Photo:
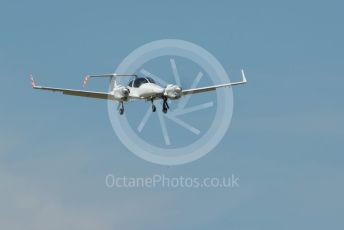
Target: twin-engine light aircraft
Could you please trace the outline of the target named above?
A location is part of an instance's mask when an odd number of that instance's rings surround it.
[[[32,86],[35,89],[45,90],[57,92],[62,92],[63,94],[77,96],[111,100],[118,102],[118,111],[121,116],[124,112],[124,102],[134,99],[140,99],[152,102],[152,111],[156,112],[156,107],[153,100],[163,99],[162,110],[166,114],[169,108],[168,99],[175,100],[187,95],[206,92],[215,90],[218,88],[227,87],[231,87],[235,85],[243,84],[247,82],[243,69],[241,71],[242,77],[242,81],[238,82],[228,83],[204,87],[183,90],[180,86],[173,84],[168,84],[167,86],[163,87],[159,85],[150,77],[139,77],[135,74],[115,74],[87,75],[83,82],[84,88],[90,78],[94,78],[107,77],[111,79],[111,86],[109,92],[102,92],[78,90],[61,88],[56,88],[36,85],[32,75],[30,75]],[[130,76],[135,78],[129,82],[127,87],[117,83],[116,77]]]

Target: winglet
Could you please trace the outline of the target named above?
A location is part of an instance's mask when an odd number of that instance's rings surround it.
[[[34,79],[31,73],[30,76],[31,77],[29,77],[31,81],[32,88],[35,88],[36,86]]]
[[[83,84],[83,88],[85,88],[90,77],[91,76],[87,75],[84,77]]]
[[[247,81],[246,77],[245,76],[244,71],[242,68],[241,70],[243,82],[244,83],[248,82]]]

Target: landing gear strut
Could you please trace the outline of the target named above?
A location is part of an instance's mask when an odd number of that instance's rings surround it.
[[[167,113],[167,112],[169,108],[169,106],[167,102],[167,98],[165,96],[163,99],[163,110],[162,108],[163,113]]]
[[[119,114],[122,115],[124,114],[124,105],[122,100],[119,105]]]
[[[155,100],[151,99],[152,105],[152,112],[156,112],[156,106],[154,105],[154,101]]]

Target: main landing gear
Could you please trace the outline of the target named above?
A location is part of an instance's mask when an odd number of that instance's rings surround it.
[[[167,98],[165,96],[163,99],[163,108],[162,109],[163,113],[167,113],[168,109],[169,109],[169,106],[167,102]]]
[[[119,104],[119,106],[118,110],[120,115],[123,115],[124,113],[124,105],[122,100]]]

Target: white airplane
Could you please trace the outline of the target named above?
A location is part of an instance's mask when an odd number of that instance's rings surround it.
[[[56,88],[36,85],[32,75],[30,75],[31,82],[33,89],[37,89],[58,92],[62,92],[63,94],[77,96],[111,100],[118,102],[118,110],[121,115],[124,113],[124,103],[132,99],[140,99],[152,102],[152,111],[156,112],[156,107],[154,104],[154,100],[161,99],[163,100],[162,112],[167,113],[169,106],[167,102],[168,99],[175,100],[187,95],[212,91],[224,87],[230,87],[241,84],[245,84],[247,81],[243,70],[241,70],[242,77],[242,81],[238,82],[228,83],[204,87],[183,90],[180,86],[173,84],[169,84],[165,87],[159,86],[151,77],[139,77],[135,74],[115,74],[87,75],[83,82],[84,88],[90,78],[105,77],[109,77],[111,80],[111,87],[109,92],[102,92],[78,90],[61,88]],[[116,78],[121,76],[131,76],[135,78],[128,83],[128,86],[124,86],[117,83]]]

